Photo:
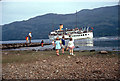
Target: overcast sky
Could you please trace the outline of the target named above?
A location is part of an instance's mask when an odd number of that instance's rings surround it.
[[[2,24],[7,24],[15,21],[19,21],[26,20],[30,18],[32,18],[36,16],[43,15],[49,13],[66,14],[75,13],[77,9],[77,11],[79,11],[83,9],[92,9],[102,7],[108,6],[112,6],[117,5],[119,0],[98,0],[100,1],[96,0],[84,0],[84,3],[83,0],[59,0],[61,1],[57,0],[43,0],[45,1],[39,0],[22,0],[16,1],[18,0],[2,0],[1,2],[0,0],[0,5],[2,5],[2,8],[0,12],[3,12],[2,13]],[[1,16],[1,13],[0,14]]]

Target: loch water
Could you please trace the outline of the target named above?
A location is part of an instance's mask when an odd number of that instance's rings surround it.
[[[96,37],[92,39],[86,39],[74,40],[75,47],[74,50],[99,50],[114,51],[120,51],[120,47],[119,43],[120,39],[119,37],[107,36],[109,37]],[[39,46],[35,47],[24,47],[13,49],[8,49],[11,50],[33,50],[31,49],[40,50],[50,49],[54,47],[51,45],[47,45],[43,47]],[[17,43],[24,43],[27,41],[23,40],[16,40],[12,41],[0,41],[0,43],[4,44]],[[37,43],[42,41],[40,40],[44,40],[44,43],[51,43],[52,41],[48,39],[38,39],[36,40],[32,40],[32,42]],[[67,45],[69,40],[66,40],[66,47]]]

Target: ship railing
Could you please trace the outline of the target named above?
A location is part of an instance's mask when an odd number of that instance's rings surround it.
[[[58,34],[50,34],[48,35],[52,35],[56,36]]]
[[[57,35],[61,35],[63,34],[59,34]]]

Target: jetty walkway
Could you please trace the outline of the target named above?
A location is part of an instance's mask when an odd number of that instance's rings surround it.
[[[12,44],[2,44],[0,47],[2,49],[13,49],[23,47],[32,47],[41,46],[41,43],[14,43]],[[51,43],[44,43],[44,45],[51,45]]]

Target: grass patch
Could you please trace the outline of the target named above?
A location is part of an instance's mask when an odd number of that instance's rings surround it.
[[[8,52],[7,50],[8,54],[7,55],[3,54],[2,57],[2,63],[13,63],[18,62],[16,63],[26,62],[30,62],[37,61],[37,60],[46,58],[50,56],[50,55],[53,56],[54,56],[53,52],[48,51],[50,52],[47,51],[43,51],[45,52],[41,51],[36,52],[34,51],[10,51]]]
[[[56,52],[54,51],[36,51],[38,52],[34,51],[3,51],[2,58],[2,62],[3,64],[8,63],[24,63],[33,62],[38,60],[49,59],[49,57],[55,58],[59,56],[56,56]],[[109,58],[116,57],[120,58],[120,52],[114,51],[110,52],[107,54],[100,54],[96,51],[92,52],[86,51],[84,52],[74,51],[74,53],[76,56],[74,57],[85,56],[96,57],[100,58],[98,57],[107,58],[105,57]],[[67,58],[67,57],[69,54],[68,50],[67,52],[66,50],[64,56],[61,52],[60,50],[60,57],[63,58]]]

